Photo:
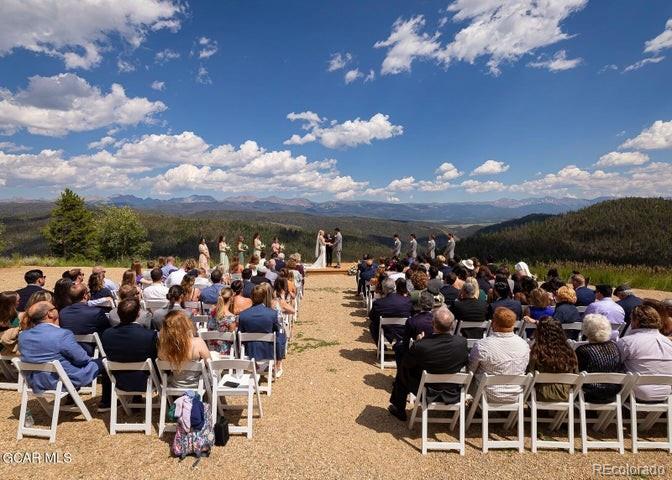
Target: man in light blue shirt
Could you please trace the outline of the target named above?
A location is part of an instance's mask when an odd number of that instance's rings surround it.
[[[171,256],[169,256],[166,260],[166,264],[161,268],[163,276],[163,280],[165,281],[172,272],[178,270],[177,267],[174,266],[175,258]]]
[[[585,313],[585,315],[592,314],[600,314],[605,316],[612,325],[619,324],[624,324],[625,320],[625,313],[622,307],[612,300],[612,290],[611,286],[602,284],[595,287],[595,295],[596,301],[587,306]]]
[[[201,290],[200,299],[203,303],[212,304],[216,304],[219,297],[221,291],[224,287],[224,284],[222,282],[223,275],[222,271],[216,268],[211,273],[210,278],[213,284]]]

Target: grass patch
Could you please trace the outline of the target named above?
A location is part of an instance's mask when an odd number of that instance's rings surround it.
[[[614,286],[624,283],[628,283],[634,288],[672,291],[672,268],[625,265],[612,265],[604,263],[558,262],[551,263],[538,263],[531,265],[531,269],[541,278],[545,277],[547,270],[552,267],[558,268],[561,278],[568,279],[573,270],[578,270],[586,277],[590,277],[590,283],[594,285],[604,283]]]
[[[289,346],[289,350],[292,352],[301,353],[305,351],[319,348],[328,347],[339,345],[339,341],[328,341],[311,337],[304,337],[299,333],[294,336],[294,340]]]

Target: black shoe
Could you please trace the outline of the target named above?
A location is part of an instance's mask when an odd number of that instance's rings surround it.
[[[404,422],[407,420],[407,416],[405,411],[397,409],[397,407],[393,405],[389,405],[388,408],[389,413],[395,417],[399,420]]]

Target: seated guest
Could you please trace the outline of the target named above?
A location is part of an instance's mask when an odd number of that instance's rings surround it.
[[[142,297],[142,291],[141,287],[137,284],[136,279],[136,275],[134,271],[129,269],[124,272],[122,276],[122,281],[121,286],[127,285],[135,287]]]
[[[233,307],[233,314],[238,315],[245,310],[253,306],[251,299],[243,296],[243,282],[240,280],[236,280],[232,282],[231,288],[234,292]]]
[[[411,316],[412,312],[412,303],[410,297],[399,295],[396,291],[396,286],[394,281],[388,278],[383,281],[382,288],[383,298],[378,299],[373,301],[371,309],[369,313],[370,325],[370,332],[375,343],[378,342],[380,323],[380,317],[393,318],[407,318]],[[400,340],[403,336],[404,326],[390,326],[385,329],[385,337],[389,341]]]
[[[0,354],[14,357],[19,355],[18,344],[18,337],[21,332],[30,328],[27,312],[30,307],[36,303],[45,301],[53,304],[53,294],[45,289],[39,289],[32,294],[25,306],[25,311],[19,313],[19,319],[18,326],[9,328],[1,332],[0,339]]]
[[[661,320],[660,316],[653,306],[645,305],[639,305],[632,310],[631,317],[631,331],[629,335],[619,339],[617,343],[626,371],[646,375],[669,375],[672,370],[672,340],[660,334]],[[635,397],[640,401],[657,402],[665,400],[671,393],[671,386],[659,385],[637,386],[634,390]]]
[[[124,285],[118,290],[119,302],[130,299],[135,299],[140,303],[140,299],[137,290],[132,286],[128,285]],[[136,319],[133,321],[147,329],[150,329],[152,324],[152,316],[151,312],[145,309],[140,309]],[[122,322],[117,308],[112,309],[109,313],[109,324],[114,327]]]
[[[452,267],[447,264],[446,261],[446,257],[442,255],[440,255],[436,257],[437,263],[437,267],[442,276],[442,279],[445,281],[446,276],[450,273],[452,272]]]
[[[553,314],[553,318],[562,324],[580,322],[581,320],[580,314],[575,306],[576,300],[576,294],[574,290],[566,286],[559,287],[555,295],[556,303],[555,309]]]
[[[378,266],[379,265],[375,264],[373,258],[368,255],[364,255],[363,259],[358,265],[359,277],[358,290],[358,294],[362,294],[364,292],[366,283],[371,281],[371,279],[375,276]]]
[[[283,278],[287,280],[288,286],[288,291],[292,299],[297,297],[297,292],[296,286],[293,273],[292,275],[287,268],[283,268],[283,269],[279,271],[279,278]]]
[[[165,280],[168,278],[171,273],[178,270],[178,268],[174,266],[175,259],[173,256],[169,256],[165,259],[165,263],[166,264],[161,267],[162,273],[162,279]]]
[[[179,269],[175,269],[169,274],[165,280],[165,285],[169,288],[175,285],[181,285],[182,281],[184,277],[188,272],[196,267],[196,263],[195,260],[190,258],[183,263]]]
[[[243,296],[247,298],[251,298],[251,294],[253,289],[255,285],[251,281],[253,274],[252,270],[250,268],[246,268],[242,270],[243,292]]]
[[[492,323],[492,330],[489,336],[476,342],[469,355],[469,370],[476,375],[481,375],[485,373],[492,375],[524,375],[528,364],[530,348],[526,341],[514,333],[514,329],[517,318],[513,311],[501,306],[494,311]],[[486,392],[488,400],[492,402],[503,403],[515,401],[517,396],[521,391],[519,386],[487,386]],[[473,388],[472,393],[476,392],[478,384],[476,380],[472,382]]]
[[[612,328],[608,320],[605,316],[597,314],[589,314],[584,317],[582,324],[582,330],[589,343],[578,346],[575,351],[578,361],[578,370],[590,373],[623,373],[623,365],[618,347],[611,339]],[[582,388],[586,402],[595,403],[609,403],[614,401],[616,395],[621,389],[620,385],[606,384],[585,384]]]
[[[10,291],[0,293],[0,332],[4,331],[10,328],[14,328],[19,326],[19,319],[18,306],[20,301],[20,297],[17,292]]]
[[[286,267],[285,258],[285,254],[282,252],[280,252],[275,259],[276,264],[275,267],[275,271],[279,271]]]
[[[553,316],[554,312],[554,308],[552,305],[552,297],[548,292],[540,288],[535,288],[530,293],[528,297],[529,305],[529,317],[533,320],[537,321],[546,316]]]
[[[98,307],[88,305],[89,295],[88,289],[85,285],[81,284],[73,284],[70,288],[69,293],[72,304],[62,309],[59,314],[59,323],[62,328],[72,331],[76,335],[83,335],[95,333],[101,334],[111,326],[104,310]],[[95,344],[81,343],[82,346],[89,356],[93,355]]]
[[[286,279],[279,278],[276,282],[273,288],[273,302],[272,308],[283,314],[287,314],[291,315],[296,313],[290,296],[288,290],[288,284]]]
[[[160,268],[155,268],[150,271],[150,276],[152,283],[143,290],[143,298],[146,300],[165,300],[168,293],[168,287],[165,286],[162,281],[162,272]]]
[[[455,283],[457,279],[457,275],[452,271],[448,272],[450,273],[445,274],[443,279],[445,284],[441,287],[440,292],[444,296],[445,303],[448,307],[452,309],[452,307],[455,302],[459,297],[459,289],[455,287]]]
[[[83,283],[85,274],[83,272],[80,268],[74,268],[64,271],[61,277],[69,279],[74,283]]]
[[[254,285],[258,285],[262,283],[266,283],[272,287],[272,283],[266,276],[267,272],[267,268],[263,265],[259,265],[257,268],[257,274],[251,277],[250,282]]]
[[[428,271],[429,275],[429,280],[427,284],[427,289],[432,293],[438,293],[443,286],[443,282],[441,278],[439,278],[439,270],[435,265],[430,266]]]
[[[112,293],[104,284],[104,278],[101,272],[96,273],[92,273],[89,278],[88,282],[88,286],[90,294],[90,298],[93,300],[108,298],[112,298]]]
[[[173,372],[168,381],[169,387],[180,388],[196,388],[201,377],[201,371],[194,372],[181,369],[182,365],[187,361],[209,360],[211,356],[205,341],[201,338],[194,335],[194,326],[191,320],[184,311],[174,310],[165,315],[158,337],[158,359],[169,361]]]
[[[625,313],[623,308],[612,300],[612,288],[608,285],[603,284],[595,286],[595,295],[596,301],[587,306],[584,314],[600,314],[605,316],[609,320],[613,327],[615,325],[624,324]],[[617,331],[614,331],[613,335],[617,337],[618,335]]]
[[[634,293],[628,284],[623,284],[616,287],[613,294],[620,300],[616,302],[624,311],[624,321],[625,325],[624,332],[630,324],[630,318],[632,310],[637,306],[642,304],[642,299],[634,295]]]
[[[545,316],[538,321],[533,343],[530,352],[530,361],[528,367],[528,372],[553,373],[578,373],[578,363],[576,355],[573,349],[569,344],[560,323],[549,316]],[[560,402],[568,400],[569,392],[569,386],[565,384],[551,384],[535,385],[537,401],[546,402]]]
[[[64,371],[76,389],[89,385],[103,370],[102,359],[92,359],[86,352],[75,340],[73,333],[69,330],[59,327],[59,312],[53,304],[45,301],[32,305],[27,312],[27,318],[28,328],[19,334],[18,345],[21,361],[29,363],[45,363],[55,360],[59,360]],[[29,373],[25,379],[35,392],[39,392],[55,389],[58,381],[56,373],[40,372]],[[102,378],[103,395],[99,411],[109,408],[109,403],[111,392],[109,380],[105,374]]]
[[[511,293],[515,293],[515,282],[511,278],[509,267],[506,265],[500,265],[497,269],[495,273],[496,281],[497,283],[497,277],[501,277],[501,281],[506,281],[509,285]]]
[[[238,324],[236,315],[233,312],[233,303],[234,293],[231,288],[226,287],[221,289],[216,305],[210,312],[210,318],[207,325],[208,331],[228,332],[232,332],[236,331]],[[222,356],[226,356],[230,354],[232,346],[231,342],[216,340],[212,340],[207,342],[210,349],[217,352]]]
[[[46,278],[42,270],[34,269],[25,273],[24,278],[27,285],[15,292],[19,295],[19,303],[16,311],[22,312],[25,311],[27,301],[32,294],[43,289],[45,284]]]
[[[467,342],[465,338],[451,335],[454,318],[448,309],[440,308],[433,313],[433,322],[432,337],[422,338],[415,342],[404,356],[395,378],[388,408],[391,414],[402,421],[406,420],[406,404],[408,393],[417,393],[423,370],[433,374],[447,374],[456,373],[466,366],[468,361]],[[428,386],[428,401],[438,401],[448,404],[458,403],[460,396],[457,386],[443,384],[434,388]]]
[[[493,318],[495,310],[500,307],[507,308],[515,313],[517,320],[521,320],[523,315],[522,312],[522,305],[518,300],[514,300],[508,282],[496,282],[493,288],[493,292],[495,299],[489,306],[488,314],[488,318]]]
[[[168,303],[166,307],[156,310],[152,312],[152,319],[151,321],[152,329],[159,331],[161,330],[163,322],[168,314],[173,311],[179,311],[185,314],[189,318],[191,318],[193,314],[191,310],[185,309],[184,300],[184,291],[180,285],[173,285],[169,290],[167,295]]]
[[[115,292],[119,287],[115,282],[106,277],[106,273],[105,269],[101,266],[96,266],[92,268],[92,273],[100,274],[102,275],[105,288],[106,288],[112,292]]]
[[[198,302],[200,297],[200,290],[195,285],[195,276],[188,274],[183,277],[180,286],[182,287],[183,293],[184,302]]]
[[[418,304],[421,292],[425,291],[428,285],[429,277],[425,271],[418,269],[411,273],[410,280],[412,289],[410,289],[410,296],[413,306],[414,311],[419,311]]]
[[[276,263],[274,259],[271,259],[267,261],[265,265],[267,269],[265,276],[270,282],[273,287],[274,284],[278,277],[278,273],[276,271]]]
[[[70,287],[74,284],[71,279],[65,278],[60,278],[55,284],[53,298],[53,303],[60,312],[64,308],[72,304],[70,297]]]
[[[201,267],[197,269],[197,275],[195,276],[194,285],[197,288],[202,291],[205,288],[211,286],[211,282],[208,277],[206,269]]]
[[[405,354],[413,341],[415,341],[421,334],[425,337],[429,338],[432,334],[433,330],[433,316],[432,312],[434,305],[434,296],[427,291],[421,293],[419,304],[420,312],[407,319],[404,329],[403,337],[394,344],[395,358],[398,368]]]
[[[584,277],[580,274],[573,274],[571,278],[571,282],[576,293],[577,299],[576,306],[587,306],[595,301],[595,292],[591,289],[586,286],[586,282]]]
[[[672,335],[672,302],[670,299],[662,301],[648,298],[644,298],[642,304],[653,307],[658,313],[661,318],[661,326],[660,331],[664,336],[668,336]]]
[[[126,297],[121,300],[114,311],[119,322],[116,326],[105,331],[100,338],[108,360],[116,362],[142,362],[149,358],[153,360],[157,358],[157,333],[139,322],[141,313],[140,302],[126,285],[120,289],[120,296],[123,290]],[[147,379],[149,372],[130,371],[126,372],[120,371],[115,373],[118,388],[127,391],[145,391]]]
[[[200,301],[207,304],[216,304],[218,300],[220,292],[224,288],[224,284],[222,282],[223,276],[223,272],[217,268],[212,271],[210,276],[212,284],[209,286],[202,289],[200,293]]]
[[[279,316],[277,311],[270,307],[272,299],[271,300],[270,286],[264,285],[256,285],[252,292],[252,298],[253,306],[242,312],[239,316],[239,331],[242,333],[269,333],[276,332],[276,349],[275,353],[276,363],[275,367],[276,369],[275,376],[278,377],[282,375],[282,359],[284,356],[284,345],[282,331],[282,327],[279,320]],[[251,341],[244,344],[245,354],[248,358],[253,358],[257,361],[270,360],[274,359],[273,344],[266,342]]]
[[[482,265],[478,270],[476,277],[480,290],[487,296],[493,288],[495,277],[492,273],[488,266]]]
[[[457,320],[463,322],[484,322],[487,320],[488,306],[487,302],[479,299],[480,291],[477,282],[473,277],[469,277],[462,286],[459,299],[454,303],[451,311]],[[462,334],[468,338],[478,338],[482,337],[483,333],[482,329],[476,328],[467,328],[462,330]]]

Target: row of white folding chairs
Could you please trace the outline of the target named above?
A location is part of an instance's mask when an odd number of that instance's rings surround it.
[[[159,436],[165,431],[174,431],[175,426],[166,424],[167,403],[177,398],[189,390],[195,390],[204,397],[210,397],[213,419],[216,419],[217,412],[223,413],[228,406],[220,403],[220,398],[234,396],[248,396],[246,426],[231,425],[231,433],[243,433],[252,438],[252,421],[254,414],[253,398],[256,397],[260,418],[262,414],[260,394],[259,377],[254,359],[243,360],[235,359],[208,360],[207,365],[202,361],[185,362],[181,367],[181,371],[200,372],[197,388],[169,387],[169,377],[174,372],[169,362],[157,360],[158,375],[151,360],[130,363],[114,362],[103,359],[103,363],[112,385],[110,424],[110,434],[114,435],[121,431],[143,431],[147,436],[151,434],[152,413],[154,408],[160,407],[159,426]],[[26,436],[48,437],[51,444],[55,442],[60,411],[81,412],[87,422],[92,419],[91,414],[58,360],[42,364],[34,364],[23,362],[18,358],[14,358],[13,363],[22,377],[38,372],[44,372],[56,374],[58,378],[55,389],[39,392],[34,392],[27,382],[22,382],[19,422],[17,433],[17,441]],[[26,427],[25,422],[29,397],[36,397],[39,404],[51,418],[50,428]],[[147,378],[146,388],[141,391],[124,391],[117,387],[116,373],[121,372],[137,371],[146,372]],[[127,414],[131,414],[131,409],[143,408],[145,414],[143,422],[129,423],[118,422],[118,402]],[[69,395],[75,405],[69,406],[61,405],[63,398]],[[144,394],[144,403],[133,403],[132,398]],[[159,405],[153,405],[155,393],[159,395]]]
[[[536,453],[539,448],[559,448],[574,453],[574,438],[575,408],[578,408],[583,454],[587,453],[588,449],[616,449],[623,455],[624,449],[622,406],[629,408],[632,443],[632,450],[635,454],[639,449],[664,449],[672,453],[672,393],[664,401],[653,403],[641,403],[635,398],[634,391],[635,386],[650,385],[672,386],[672,375],[651,375],[608,373],[553,374],[536,372],[525,375],[483,375],[478,380],[478,386],[473,397],[468,393],[473,377],[473,373],[463,373],[439,375],[424,372],[412,408],[409,429],[417,422],[422,423],[422,453],[426,454],[428,449],[457,450],[464,456],[465,444],[465,432],[473,422],[479,422],[474,418],[477,408],[482,411],[482,450],[485,454],[492,448],[517,448],[519,452],[524,451],[524,409],[526,404],[530,409],[531,441],[532,452]],[[619,385],[620,389],[611,403],[592,403],[585,400],[582,385],[599,383]],[[452,384],[460,387],[460,401],[454,405],[428,401],[426,386],[430,384]],[[666,413],[667,441],[643,441],[638,438],[638,411],[647,413],[641,428],[648,431]],[[568,401],[544,402],[537,400],[535,386],[544,384],[563,384],[569,387]],[[456,442],[437,442],[428,440],[428,423],[450,423],[452,431],[459,421],[459,435]],[[549,422],[552,430],[556,430],[566,421],[568,430],[568,441],[541,440],[537,438],[539,422]],[[489,435],[489,423],[503,423],[508,429],[517,422],[517,440],[490,440]],[[510,403],[495,403],[488,400],[488,388],[498,388],[503,386],[519,390]],[[604,432],[613,422],[615,417],[617,441],[589,440],[586,426],[592,422],[596,430]],[[454,411],[452,418],[429,418],[430,411]],[[554,418],[539,419],[539,411],[555,412]],[[507,417],[490,419],[490,412],[509,412]],[[600,412],[597,419],[587,419],[586,411]],[[466,402],[471,400],[471,406],[466,416]],[[416,420],[418,408],[422,418]]]

